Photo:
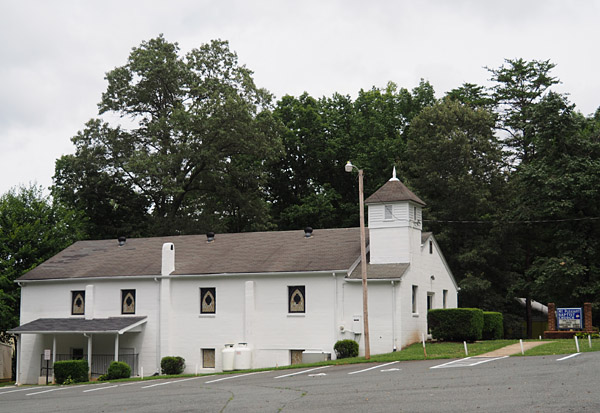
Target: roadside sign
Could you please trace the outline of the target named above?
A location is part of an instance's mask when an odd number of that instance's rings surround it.
[[[51,360],[51,350],[49,349],[45,349],[44,352],[44,360],[49,361],[47,360]]]
[[[558,329],[582,329],[582,308],[556,308],[557,323]]]

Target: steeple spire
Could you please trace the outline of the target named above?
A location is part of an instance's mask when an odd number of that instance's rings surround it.
[[[389,181],[399,181],[399,180],[396,176],[396,169],[394,165],[393,169],[393,173],[392,178],[389,179]]]

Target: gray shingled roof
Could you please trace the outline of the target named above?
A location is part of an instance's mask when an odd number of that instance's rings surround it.
[[[101,332],[106,333],[116,333],[144,320],[148,317],[141,316],[139,317],[112,317],[108,318],[87,320],[82,318],[41,318],[12,329],[8,332],[19,334],[28,333],[97,333]]]
[[[126,276],[161,275],[162,244],[172,242],[175,246],[175,275],[225,274],[230,273],[302,272],[319,271],[348,270],[360,256],[360,233],[358,228],[314,230],[312,237],[306,238],[303,231],[284,231],[226,234],[216,234],[215,241],[207,244],[206,235],[196,235],[129,239],[121,248],[116,240],[84,241],[77,242],[22,276],[18,281]]]
[[[409,267],[409,263],[401,263],[399,264],[368,264],[367,269],[367,277],[369,280],[386,279],[400,279]],[[351,279],[362,279],[361,265],[359,264],[352,272],[348,278]]]
[[[411,201],[424,206],[425,202],[423,201],[411,191],[399,180],[390,180],[365,200],[365,204],[382,203],[404,201]]]

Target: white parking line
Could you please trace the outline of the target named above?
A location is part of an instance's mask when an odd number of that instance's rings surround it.
[[[101,390],[112,388],[118,387],[118,385],[114,385],[110,386],[106,386],[90,389],[82,391],[84,392],[91,392]]]
[[[176,380],[158,383],[146,386],[140,387],[143,389],[155,387],[164,385],[182,382],[186,381],[193,380],[201,378],[202,377],[191,377],[191,378]]]
[[[398,361],[394,361],[392,362],[381,365],[378,365],[365,369],[357,371],[350,372],[348,373],[349,375],[356,374],[379,368],[394,364],[399,362]]]
[[[321,366],[323,367],[319,367],[311,369],[301,371],[293,373],[280,376],[274,378],[276,379],[293,376],[317,370],[327,368],[332,366]]]
[[[444,368],[455,367],[470,367],[475,366],[492,361],[503,359],[509,356],[493,357],[480,357],[474,356],[476,357],[468,357],[461,359],[456,360],[438,365],[430,367],[430,369]]]
[[[481,360],[477,362],[471,364],[468,366],[473,366],[497,360],[502,359],[509,357],[510,356],[500,356],[502,357],[488,358],[484,358]],[[477,359],[477,357],[474,358]]]
[[[42,391],[31,393],[26,394],[26,396],[34,395],[51,392],[56,391],[64,390],[68,388],[69,387],[63,387],[59,388],[56,388]]]
[[[30,391],[34,389],[35,388],[28,387],[27,388],[23,388],[6,391],[0,392],[0,395],[16,392],[25,391]]]
[[[465,361],[471,359],[471,357],[467,357],[467,358],[451,361],[443,364],[430,367],[430,369],[443,368],[448,366],[452,366],[455,363],[460,363]]]
[[[558,359],[555,361],[560,361],[565,360],[579,355],[582,353],[575,353]]]
[[[234,376],[230,376],[224,377],[217,379],[205,382],[204,384],[207,384],[222,381],[231,379],[241,377],[258,374],[267,373],[271,371],[260,371],[262,372],[257,372],[242,374]]]

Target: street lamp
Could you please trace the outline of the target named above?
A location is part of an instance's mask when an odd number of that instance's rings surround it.
[[[365,359],[370,359],[369,327],[368,326],[368,299],[367,276],[366,247],[364,220],[364,201],[363,178],[363,170],[357,168],[349,160],[345,166],[345,172],[350,172],[354,169],[358,170],[359,184],[359,197],[360,219],[361,260],[362,285],[363,295],[363,323],[364,335]]]

